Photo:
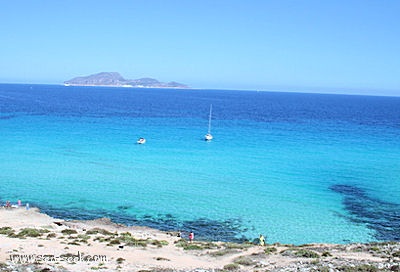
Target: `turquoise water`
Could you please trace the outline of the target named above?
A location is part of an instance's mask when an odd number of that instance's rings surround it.
[[[400,98],[390,98],[322,95],[200,90],[152,90],[109,88],[93,88],[35,85],[0,85],[1,124],[0,133],[0,200],[29,202],[54,216],[64,218],[85,218],[109,217],[118,222],[143,225],[165,229],[194,230],[199,238],[222,240],[254,239],[262,232],[270,242],[296,243],[324,242],[341,243],[400,239],[400,149],[398,142],[400,131]],[[206,142],[201,139],[207,131],[208,107],[213,103],[212,142]],[[137,138],[144,136],[148,140],[144,146],[135,144]]]

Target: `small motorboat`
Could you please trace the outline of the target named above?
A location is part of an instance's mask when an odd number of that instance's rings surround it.
[[[137,144],[144,144],[146,141],[146,139],[141,137],[141,139],[140,137],[137,141]]]

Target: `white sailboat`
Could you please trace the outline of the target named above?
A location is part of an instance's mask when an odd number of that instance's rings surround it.
[[[208,132],[205,136],[205,141],[210,141],[214,138],[213,137],[211,134],[211,125],[212,109],[212,103],[210,106],[209,120],[208,125]]]

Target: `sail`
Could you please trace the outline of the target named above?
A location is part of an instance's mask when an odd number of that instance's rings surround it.
[[[212,110],[212,103],[210,106],[209,120],[208,125],[208,134],[211,134],[211,124]]]
[[[205,140],[207,141],[211,141],[213,138],[213,136],[211,134],[211,126],[212,110],[212,103],[210,106],[209,118],[208,127],[208,132],[205,136]]]

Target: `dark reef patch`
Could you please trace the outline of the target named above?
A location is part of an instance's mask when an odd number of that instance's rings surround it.
[[[349,211],[350,215],[348,219],[353,222],[366,224],[369,228],[375,231],[375,237],[377,240],[392,241],[400,241],[400,205],[395,203],[386,202],[370,196],[362,189],[355,186],[347,185],[337,184],[330,187],[330,189],[344,196],[343,201],[345,208]]]
[[[170,214],[160,214],[156,216],[147,215],[141,216],[134,216],[125,213],[126,207],[121,206],[117,207],[117,211],[112,212],[101,209],[93,210],[87,210],[79,208],[74,208],[62,209],[41,203],[32,203],[32,206],[39,207],[41,211],[53,217],[68,220],[89,220],[106,217],[111,219],[113,222],[127,225],[144,226],[166,231],[181,231],[183,237],[191,231],[195,233],[197,240],[205,240],[231,242],[239,242],[248,241],[249,239],[241,234],[247,230],[240,226],[242,222],[238,219],[233,219],[221,221],[204,218],[199,218],[195,220],[180,220]]]

